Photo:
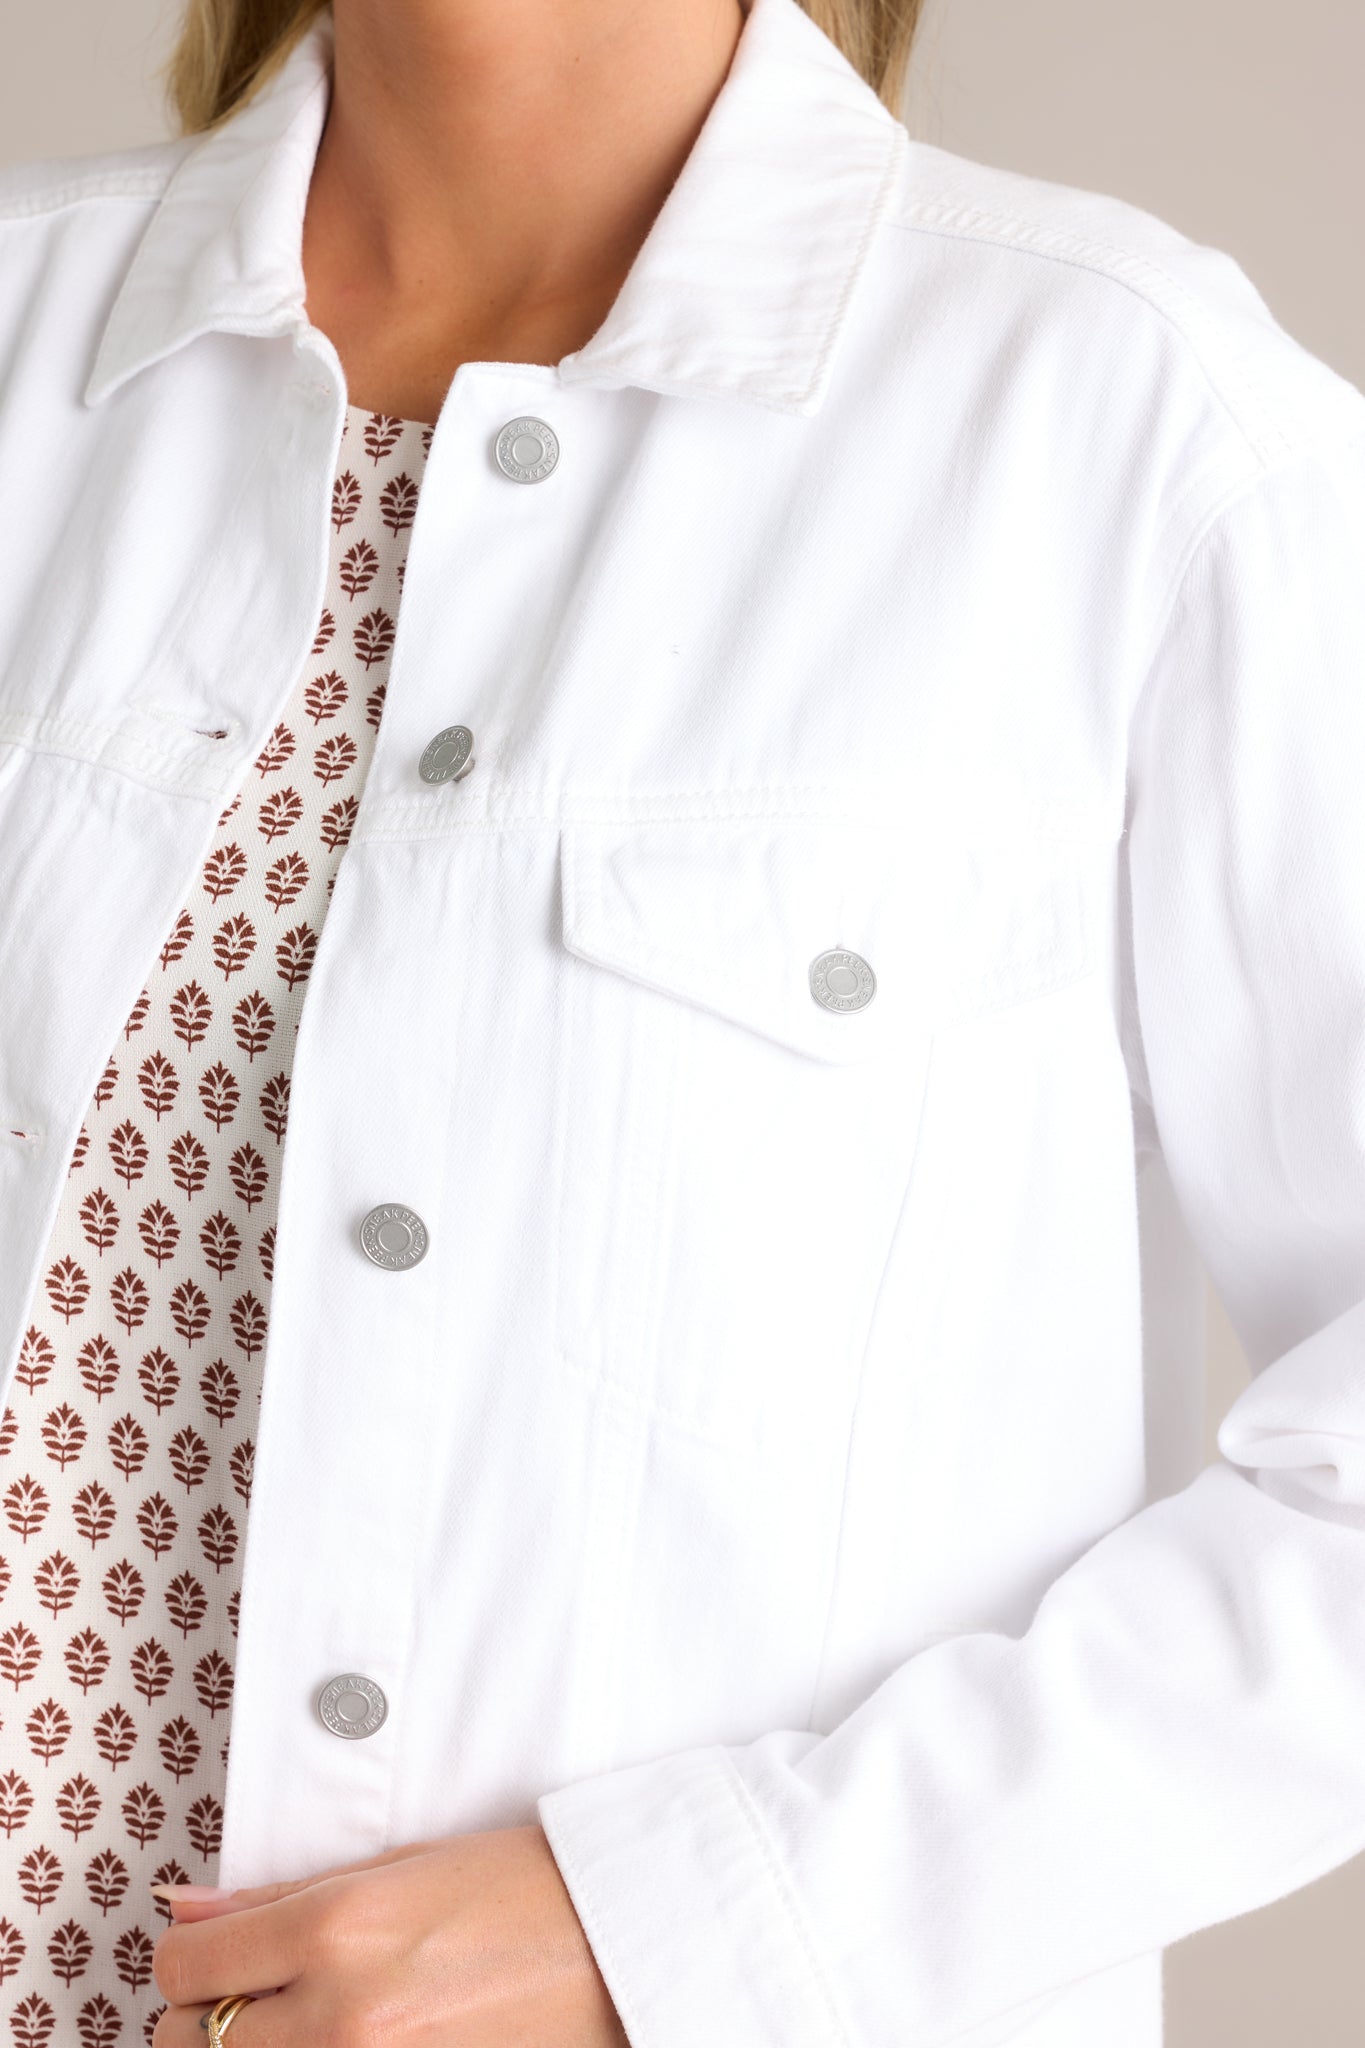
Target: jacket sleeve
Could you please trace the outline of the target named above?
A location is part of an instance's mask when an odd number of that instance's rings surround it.
[[[1239,490],[1195,537],[1156,657],[1131,705],[1125,879],[1119,895],[1131,936],[1130,1063],[1187,1224],[1249,1357],[1253,1379],[1221,1424],[1218,1457],[1189,1484],[1112,1528],[1049,1586],[1024,1634],[964,1633],[915,1653],[828,1734],[778,1729],[744,1745],[700,1747],[549,1791],[537,1810],[634,2048],[866,2048],[895,2041],[926,2048],[1067,1985],[1293,1891],[1365,1849],[1365,441],[1297,453]]]

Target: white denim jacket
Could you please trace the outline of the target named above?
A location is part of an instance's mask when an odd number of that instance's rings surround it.
[[[588,343],[553,366],[465,362],[445,395],[420,493],[383,725],[314,966],[297,1045],[241,1613],[221,1881],[287,1878],[435,1833],[542,1820],[634,2048],[1157,2047],[1162,1945],[1306,1884],[1365,1843],[1365,398],[1283,334],[1236,264],[1118,201],[1029,180],[914,143],[793,0],[754,0],[730,75],[614,306]],[[9,1378],[84,1108],[227,802],[276,720],[315,632],[346,386],[335,349],[306,319],[300,222],[331,83],[327,13],[264,92],[216,134],[0,173],[0,1366]],[[1227,1305],[1255,1373],[1201,1465],[1202,1269]],[[377,1735],[337,1742],[312,1708],[324,1678],[367,1672],[390,1700]],[[425,1219],[429,1254],[396,1274],[363,1256],[358,1220],[391,1199]],[[559,464],[527,488],[493,461],[498,430],[524,413],[554,428]],[[856,953],[876,978],[870,1002],[832,1010],[812,995],[811,963],[832,948]],[[427,739],[455,721],[476,734],[475,771],[438,787],[416,773]]]

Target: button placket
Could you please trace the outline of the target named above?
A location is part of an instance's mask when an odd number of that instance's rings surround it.
[[[425,1224],[417,1213],[402,1203],[382,1203],[367,1212],[357,1232],[362,1251],[372,1263],[387,1271],[407,1271],[425,1256],[429,1241]],[[317,1697],[317,1712],[325,1728],[343,1739],[356,1740],[376,1732],[387,1716],[387,1702],[380,1686],[360,1673],[343,1673],[326,1682]],[[546,422],[525,414],[506,422],[495,440],[495,458],[502,473],[512,481],[530,483],[542,481],[552,473],[559,459],[558,438]],[[474,767],[474,732],[464,724],[451,724],[431,736],[418,759],[418,774],[425,783],[438,785],[463,779]]]

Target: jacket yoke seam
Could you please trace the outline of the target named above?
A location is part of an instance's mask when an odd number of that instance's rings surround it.
[[[909,213],[892,223],[899,229],[989,244],[1086,271],[1130,292],[1170,325],[1188,349],[1211,393],[1258,462],[1266,468],[1307,444],[1304,437],[1295,438],[1270,419],[1255,387],[1227,364],[1216,375],[1197,333],[1209,323],[1200,302],[1169,272],[1147,258],[1114,245],[1035,226],[1015,216],[944,207]],[[1251,424],[1251,416],[1259,416],[1263,431],[1259,435]],[[1239,410],[1233,395],[1241,400],[1246,416]]]

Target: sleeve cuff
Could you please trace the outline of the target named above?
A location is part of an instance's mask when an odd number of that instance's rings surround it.
[[[710,1746],[614,1771],[544,1794],[537,1802],[538,1816],[627,2036],[633,2048],[847,2048],[849,2035],[760,1820],[725,1750]]]

